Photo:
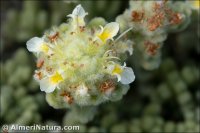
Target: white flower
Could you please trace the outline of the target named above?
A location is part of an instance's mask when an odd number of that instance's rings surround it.
[[[128,67],[127,68],[125,63],[124,66],[121,66],[117,64],[115,64],[112,70],[112,75],[116,75],[118,79],[118,83],[119,81],[123,84],[129,84],[135,80],[135,76],[133,71],[132,68]]]
[[[72,13],[72,14],[67,15],[67,16],[72,18],[72,22],[76,24],[78,26],[85,26],[84,17],[89,14],[86,12],[85,11],[82,7],[83,6],[79,5],[77,6],[76,6]]]
[[[101,26],[101,31],[99,35],[98,34],[99,39],[105,43],[108,39],[113,39],[114,36],[116,36],[119,30],[119,24],[116,22],[113,22],[106,24],[104,28]]]
[[[54,91],[57,86],[58,88],[59,83],[64,80],[63,79],[63,78],[60,73],[56,72],[54,74],[41,80],[40,81],[40,87],[41,91],[45,91],[47,93],[53,92]]]
[[[27,40],[26,46],[27,44],[27,49],[31,52],[36,52],[37,53],[42,52],[47,53],[49,51],[49,47],[48,46],[44,41],[42,38],[37,37],[33,37],[33,38],[28,41]]]

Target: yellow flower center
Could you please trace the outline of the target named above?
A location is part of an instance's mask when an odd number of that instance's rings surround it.
[[[82,25],[83,23],[84,25],[84,19],[81,17],[77,17],[77,23]]]
[[[116,65],[113,70],[112,73],[113,74],[120,74],[124,71],[123,70],[119,65]]]
[[[41,46],[41,50],[46,53],[48,52],[49,48],[46,44],[42,44]]]
[[[57,72],[50,78],[50,81],[54,84],[55,84],[63,80],[62,76]]]
[[[100,34],[99,37],[104,43],[110,36],[111,36],[109,32],[103,31],[104,32]]]

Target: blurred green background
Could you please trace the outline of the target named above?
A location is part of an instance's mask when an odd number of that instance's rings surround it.
[[[34,80],[32,76],[35,68],[35,59],[32,54],[26,50],[26,41],[35,36],[41,36],[45,30],[54,25],[58,25],[62,22],[66,22],[66,15],[70,13],[76,5],[80,3],[89,14],[87,21],[94,17],[103,17],[108,21],[112,21],[128,7],[128,1],[107,1],[101,0],[97,1],[93,0],[70,2],[69,0],[65,1],[30,1],[1,1],[1,45],[0,49],[1,55],[1,77],[0,81],[1,85],[1,121],[0,125],[7,124],[14,124],[29,125],[38,124],[61,125],[80,125],[80,130],[90,132],[151,132],[155,133],[162,132],[186,132],[190,133],[195,132],[199,132],[200,114],[200,107],[199,64],[198,58],[200,53],[199,40],[200,36],[199,29],[199,14],[194,10],[191,17],[191,22],[186,30],[176,33],[170,33],[162,49],[162,57],[161,66],[155,70],[149,71],[134,66],[130,56],[129,61],[136,75],[136,80],[131,84],[131,88],[127,94],[121,101],[117,102],[104,103],[98,107],[96,115],[93,120],[88,123],[79,123],[73,115],[73,112],[63,109],[54,109],[46,103],[44,92],[41,92],[38,85]]]

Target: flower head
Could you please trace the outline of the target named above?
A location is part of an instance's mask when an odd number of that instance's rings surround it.
[[[158,0],[133,0],[128,4],[130,4],[129,8],[125,10],[123,14],[118,16],[116,19],[120,26],[120,31],[121,33],[131,28],[133,30],[126,37],[130,39],[133,38],[134,44],[135,56],[132,58],[133,62],[137,59],[136,65],[140,65],[147,70],[151,70],[156,68],[159,66],[161,58],[161,49],[164,42],[167,37],[167,33],[173,31],[177,31],[182,30],[188,26],[190,20],[191,10],[189,2],[184,1],[180,1]],[[197,1],[188,0],[195,5],[199,5]],[[127,51],[131,54],[130,50]],[[130,45],[126,45],[127,48]]]
[[[99,31],[99,27],[97,26],[92,27],[85,24],[84,18],[87,14],[81,6],[82,5],[78,5],[69,16],[71,21],[63,24],[58,27],[54,27],[50,30],[46,32],[42,38],[36,37],[30,39],[27,43],[27,48],[30,52],[37,53],[36,56],[38,58],[37,65],[37,69],[34,76],[37,81],[39,82],[41,90],[47,93],[55,93],[58,98],[56,99],[63,98],[63,94],[68,94],[64,96],[65,102],[67,97],[68,104],[73,102],[80,105],[95,105],[107,100],[108,100],[106,91],[102,91],[102,84],[106,81],[110,81],[110,83],[113,83],[111,94],[109,96],[113,93],[118,89],[126,88],[128,87],[122,84],[128,84],[134,81],[135,77],[132,69],[125,66],[121,66],[119,65],[123,60],[120,59],[121,56],[126,54],[128,50],[130,54],[132,49],[130,43],[126,45],[127,40],[115,42],[116,41],[107,41],[113,39],[117,34],[119,30],[119,23],[113,22],[106,24]],[[108,70],[105,66],[111,67],[113,68]],[[120,83],[120,87],[116,87],[119,85]]]

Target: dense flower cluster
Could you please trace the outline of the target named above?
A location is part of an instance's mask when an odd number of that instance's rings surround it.
[[[61,24],[59,27],[54,27],[45,33],[41,38],[37,37],[34,37],[27,42],[27,48],[30,52],[34,52],[37,58],[37,69],[35,72],[34,78],[39,82],[41,90],[49,94],[47,99],[66,101],[69,104],[76,103],[80,105],[85,105],[98,104],[111,98],[118,94],[123,96],[122,89],[127,90],[130,83],[134,81],[135,77],[132,68],[126,66],[124,59],[127,53],[132,54],[132,42],[128,40],[120,40],[120,36],[115,40],[113,39],[117,34],[119,30],[119,24],[115,22],[108,23],[102,26],[87,26],[84,19],[87,14],[79,4],[68,17],[70,17],[69,22]],[[53,102],[49,101],[50,105]]]
[[[179,8],[175,8],[176,4],[175,4],[170,1],[150,1],[142,0],[138,1],[136,0],[132,0],[134,1],[130,1],[130,6],[123,14],[118,16],[116,20],[120,25],[121,32],[123,32],[131,27],[133,29],[132,32],[129,37],[131,39],[132,37],[136,45],[135,44],[134,48],[137,55],[133,57],[140,57],[140,62],[137,62],[137,64],[141,64],[144,68],[149,69],[153,69],[158,67],[160,63],[161,50],[160,50],[163,44],[163,43],[167,37],[168,31],[170,28],[176,30],[180,27],[177,27],[186,23],[184,22],[190,19],[187,18],[185,11],[179,11],[183,9],[187,10],[189,16],[190,12],[190,11],[184,2],[178,3],[178,5],[176,5],[181,7]]]

